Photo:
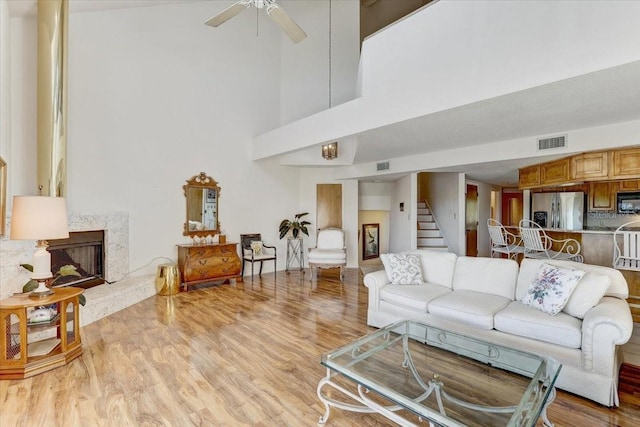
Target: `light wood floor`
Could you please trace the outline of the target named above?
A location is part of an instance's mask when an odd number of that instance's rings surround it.
[[[236,286],[224,285],[200,289],[170,297],[153,297],[82,328],[84,354],[67,366],[26,380],[0,381],[0,426],[314,426],[324,409],[316,394],[317,383],[326,374],[319,362],[321,354],[374,330],[366,326],[367,292],[358,269],[347,270],[344,285],[337,280],[337,271],[323,270],[315,288],[298,273],[279,273],[275,284],[272,273]],[[547,413],[556,426],[640,426],[640,395],[621,394],[622,406],[614,410],[560,391]],[[391,424],[378,415],[366,415],[332,410],[328,426],[382,426]]]

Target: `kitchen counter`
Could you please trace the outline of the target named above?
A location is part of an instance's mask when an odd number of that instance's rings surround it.
[[[618,227],[611,227],[593,226],[590,227],[586,227],[581,230],[570,230],[555,228],[543,228],[544,231],[550,233],[565,233],[588,234],[613,234]],[[514,234],[519,234],[519,227],[515,226],[506,226],[504,227]]]

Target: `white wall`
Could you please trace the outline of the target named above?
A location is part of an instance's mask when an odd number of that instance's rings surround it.
[[[254,158],[267,157],[356,134],[413,118],[496,97],[630,63],[640,60],[637,42],[640,37],[638,22],[640,2],[618,1],[457,1],[436,2],[365,40],[361,56],[362,97],[332,109],[258,136],[254,140]],[[341,178],[372,177],[372,164],[365,164],[362,169],[343,171]],[[406,169],[394,160],[394,172],[415,171],[421,168]],[[574,138],[570,137],[572,149],[588,151],[585,147],[574,145]]]
[[[429,173],[428,178],[422,181],[425,185],[424,192],[447,244],[450,252],[462,255],[466,254],[464,229],[465,195],[465,179],[464,174],[454,173]]]
[[[359,0],[343,0],[331,2],[331,27],[329,27],[329,0],[296,0],[279,2],[291,17],[304,29],[308,37],[301,42],[305,44],[305,49],[301,49],[283,36],[281,43],[282,61],[281,125],[324,110],[332,106],[338,105],[355,97],[355,85],[359,56]],[[262,25],[272,25],[266,16]],[[331,48],[329,51],[329,31],[331,31]],[[329,87],[329,76],[331,72],[331,87]]]
[[[299,169],[279,166],[274,160],[252,162],[250,145],[253,135],[280,124],[281,80],[297,74],[293,71],[282,72],[281,55],[284,35],[269,19],[261,24],[258,38],[255,33],[255,13],[244,12],[217,29],[202,24],[213,12],[212,5],[219,2],[185,2],[178,4],[71,14],[69,26],[68,207],[70,212],[84,213],[126,211],[130,219],[130,268],[135,269],[160,256],[176,259],[176,244],[187,240],[182,234],[185,207],[182,186],[186,180],[203,171],[218,181],[221,187],[220,204],[220,221],[229,241],[238,241],[240,233],[260,232],[267,242],[277,242],[279,253],[286,253],[285,243],[278,240],[278,224],[306,204],[306,196],[300,197],[300,190],[316,186],[313,181],[302,187]],[[11,34],[11,148],[10,171],[13,179],[9,194],[35,194],[36,94],[36,21],[34,17],[11,18],[10,31],[2,24],[1,35]],[[357,266],[357,182],[346,182],[343,189],[345,212],[344,225],[352,232],[350,266]],[[305,57],[315,55],[314,47],[303,42],[285,49],[292,55],[292,49],[306,50]],[[320,102],[312,93],[297,102],[301,109]],[[299,68],[297,79],[303,84],[307,69]],[[137,274],[155,273],[155,265],[151,265]],[[3,71],[7,65],[4,47],[0,56]],[[285,258],[279,256],[279,270],[284,268]],[[304,83],[313,86],[313,75]],[[3,241],[3,245],[10,246],[16,242]]]
[[[478,192],[478,215],[477,238],[477,242],[478,256],[482,256],[485,257],[490,256],[490,239],[487,226],[487,221],[490,217],[491,209],[491,186],[492,185],[476,181],[468,180],[465,183],[477,186]]]
[[[393,183],[385,182],[360,182],[358,186],[359,190],[359,206],[360,210],[380,210],[387,211],[391,210],[391,196],[394,185]]]
[[[623,1],[563,1],[559,2],[537,1],[446,0],[438,2],[367,39],[363,45],[363,96],[374,95],[389,104],[408,110],[419,106],[432,111],[441,111],[453,107],[635,61],[640,59],[638,47],[640,3]],[[411,95],[429,93],[428,97]],[[398,63],[412,66],[398,67]]]
[[[359,192],[359,226],[358,259],[359,265],[379,263],[379,259],[362,260],[362,224],[378,223],[380,225],[379,234],[379,253],[389,253],[390,229],[390,211],[392,208],[391,197],[395,184],[387,182],[360,182],[358,186]]]
[[[379,224],[379,246],[378,244],[379,254],[390,253],[389,244],[390,212],[387,210],[360,210],[359,215],[359,225],[358,254],[358,261],[359,265],[378,264],[381,262],[379,257],[365,260],[362,259],[363,249],[363,240],[365,237],[363,236],[362,227],[363,224]]]
[[[412,174],[401,178],[393,182],[394,186],[392,191],[391,200],[390,223],[389,251],[394,253],[416,248],[416,230],[417,226],[416,209],[417,181],[416,174]],[[400,203],[404,203],[404,210],[402,213],[399,207]]]
[[[11,124],[10,120],[11,114],[11,98],[10,85],[11,81],[10,64],[10,21],[8,3],[4,0],[0,0],[0,98],[0,155],[5,161],[9,158],[10,152],[10,148]]]

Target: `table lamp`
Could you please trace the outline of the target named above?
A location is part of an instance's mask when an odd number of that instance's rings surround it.
[[[37,196],[14,196],[11,220],[10,239],[15,240],[37,240],[36,249],[33,258],[33,270],[31,278],[38,282],[38,286],[30,296],[36,298],[49,296],[54,292],[46,286],[47,279],[52,278],[51,265],[51,256],[47,249],[49,239],[69,238],[66,205],[66,199],[59,197]]]

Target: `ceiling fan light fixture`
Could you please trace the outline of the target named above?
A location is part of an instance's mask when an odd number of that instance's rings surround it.
[[[246,9],[253,5],[258,9],[265,8],[268,15],[283,31],[296,44],[308,36],[288,15],[281,7],[276,4],[275,0],[242,0],[233,4],[204,23],[207,25],[217,27]]]
[[[332,160],[338,157],[338,141],[323,145],[322,146],[322,157],[326,160]]]

